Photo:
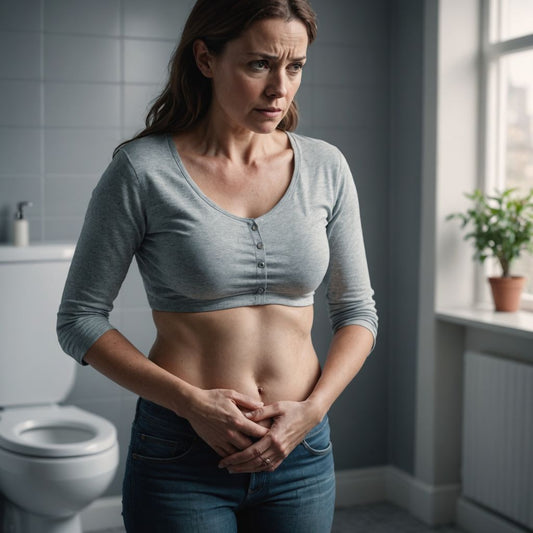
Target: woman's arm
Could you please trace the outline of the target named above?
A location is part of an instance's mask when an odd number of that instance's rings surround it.
[[[218,464],[222,468],[227,468],[231,472],[252,472],[268,470],[275,470],[288,455],[304,438],[313,427],[320,422],[336,399],[359,372],[372,348],[374,341],[374,335],[364,327],[356,325],[350,325],[339,329],[333,338],[322,374],[310,396],[304,402],[280,401],[260,408],[246,415],[255,422],[267,419],[273,420],[270,430],[263,438],[245,450],[225,458]],[[268,468],[265,468],[265,459],[268,459]]]
[[[363,365],[374,344],[374,337],[370,331],[363,326],[351,325],[339,329],[333,338],[327,358],[321,376],[307,402],[315,407],[320,416],[319,421],[324,416],[337,398],[358,373]]]

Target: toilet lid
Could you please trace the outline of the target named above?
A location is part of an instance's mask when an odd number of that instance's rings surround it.
[[[103,418],[73,406],[60,406],[54,405],[43,407],[12,407],[0,411],[0,448],[20,454],[36,457],[54,457],[59,458],[91,455],[99,453],[108,449],[115,445],[117,438],[115,426]]]

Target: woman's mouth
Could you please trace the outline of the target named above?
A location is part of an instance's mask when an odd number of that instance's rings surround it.
[[[274,107],[268,107],[264,108],[256,108],[256,111],[264,116],[271,118],[275,118],[279,117],[282,113],[282,109]]]

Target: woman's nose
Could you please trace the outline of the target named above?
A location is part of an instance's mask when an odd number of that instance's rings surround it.
[[[283,72],[272,71],[269,77],[269,82],[266,89],[266,94],[270,97],[274,97],[278,98],[286,96],[287,92],[287,81]]]

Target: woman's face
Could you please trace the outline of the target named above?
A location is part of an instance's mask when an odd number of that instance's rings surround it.
[[[209,71],[201,70],[212,80],[213,96],[210,111],[211,120],[219,120],[236,130],[247,130],[259,133],[269,133],[274,131],[287,112],[301,82],[302,70],[306,58],[308,39],[306,27],[302,22],[296,19],[287,22],[281,19],[265,19],[255,23],[238,38],[227,43],[222,53],[214,56],[206,52],[203,57],[209,64]]]

